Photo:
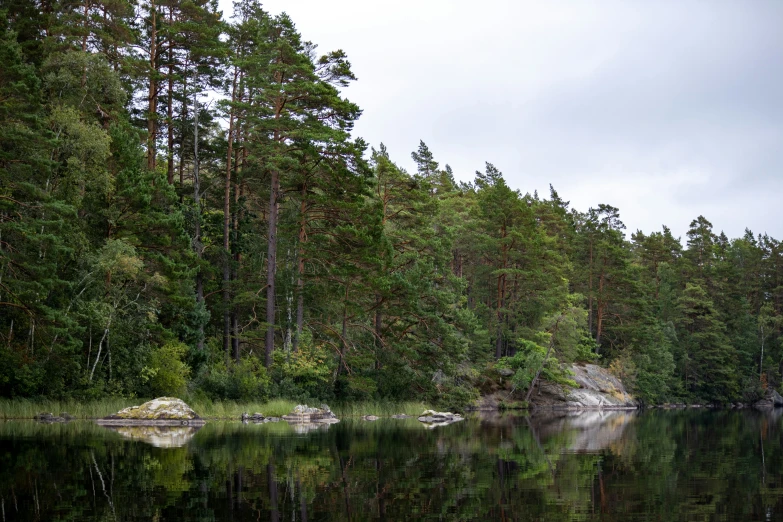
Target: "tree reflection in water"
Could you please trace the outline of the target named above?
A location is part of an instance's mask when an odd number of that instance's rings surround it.
[[[5,520],[296,520],[641,520],[773,519],[783,514],[783,464],[779,417],[747,411],[652,411],[644,412],[594,412],[578,415],[486,416],[427,431],[415,420],[383,419],[373,423],[349,419],[325,429],[299,434],[286,424],[243,425],[239,423],[211,423],[194,433],[174,433],[174,444],[165,444],[165,433],[154,432],[147,443],[142,433],[123,434],[84,422],[49,425],[21,422],[0,422],[0,496]]]

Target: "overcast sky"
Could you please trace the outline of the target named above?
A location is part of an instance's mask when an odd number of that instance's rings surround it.
[[[264,8],[275,15],[285,9],[306,39],[318,44],[321,53],[340,48],[346,52],[359,80],[344,92],[364,110],[354,132],[375,147],[383,141],[398,164],[414,171],[410,154],[423,138],[441,164],[450,164],[459,180],[471,180],[487,160],[500,169],[511,187],[548,196],[550,182],[579,211],[604,202],[618,207],[629,232],[641,229],[647,233],[666,225],[683,238],[691,220],[701,214],[731,237],[741,236],[745,228],[783,238],[783,1],[622,1],[300,0],[266,0]]]

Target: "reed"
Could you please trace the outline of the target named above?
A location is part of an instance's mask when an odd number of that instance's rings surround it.
[[[267,417],[279,417],[291,413],[297,404],[296,402],[283,399],[274,399],[266,402],[205,401],[196,400],[189,404],[193,410],[203,417],[209,419],[232,420],[239,420],[243,412],[249,414],[260,413]]]
[[[373,401],[364,401],[362,402],[336,404],[332,409],[339,418],[348,417],[357,417],[367,415],[372,415],[380,417],[388,417],[398,414],[402,414],[412,416],[419,416],[425,410],[431,408],[423,402],[403,402]]]
[[[73,417],[85,419],[104,417],[134,404],[140,404],[138,399],[107,398],[95,401],[57,400],[0,399],[0,419],[30,419],[40,413],[50,413],[57,415],[66,412]]]
[[[141,404],[148,399],[107,398],[94,401],[56,400],[0,399],[0,419],[31,419],[39,413],[51,413],[55,415],[65,412],[78,419],[94,419],[109,415],[129,406]],[[214,401],[184,398],[190,407],[203,418],[223,420],[239,420],[243,413],[260,413],[268,417],[280,417],[293,411],[298,402],[284,399],[275,399],[265,402]],[[331,407],[338,418],[357,417],[368,415],[387,417],[397,414],[417,416],[430,407],[421,402],[409,402],[366,401],[362,402],[336,404]],[[320,407],[320,401],[311,401],[308,405]]]

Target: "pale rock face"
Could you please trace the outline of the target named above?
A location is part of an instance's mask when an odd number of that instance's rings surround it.
[[[592,407],[633,405],[633,398],[625,390],[621,381],[600,366],[591,364],[581,365],[573,365],[571,369],[574,373],[573,380],[578,384],[579,389],[571,391],[572,401],[585,406]]]
[[[543,382],[539,384],[534,392],[531,402],[537,407],[574,409],[578,410],[585,409],[634,409],[638,407],[636,400],[625,389],[621,381],[602,367],[592,364],[574,364],[569,367],[574,373],[572,378],[579,387],[572,389],[551,383]]]
[[[119,411],[113,417],[120,419],[131,420],[195,420],[200,418],[185,402],[177,398],[165,397],[160,397],[147,402],[139,406],[133,406]]]

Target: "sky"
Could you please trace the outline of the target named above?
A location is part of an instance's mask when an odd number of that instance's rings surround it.
[[[375,147],[383,141],[396,163],[412,172],[416,169],[409,155],[423,139],[441,165],[450,164],[458,180],[470,181],[488,160],[497,167],[512,188],[548,197],[550,184],[580,212],[604,203],[618,207],[628,232],[661,230],[663,224],[684,240],[690,222],[701,214],[731,238],[743,236],[745,228],[783,238],[783,1],[609,0],[482,0],[268,0],[262,5],[271,14],[288,13],[305,39],[318,44],[320,53],[343,48],[359,80],[343,92],[364,111],[353,132]],[[230,13],[230,0],[219,0],[226,14]]]

